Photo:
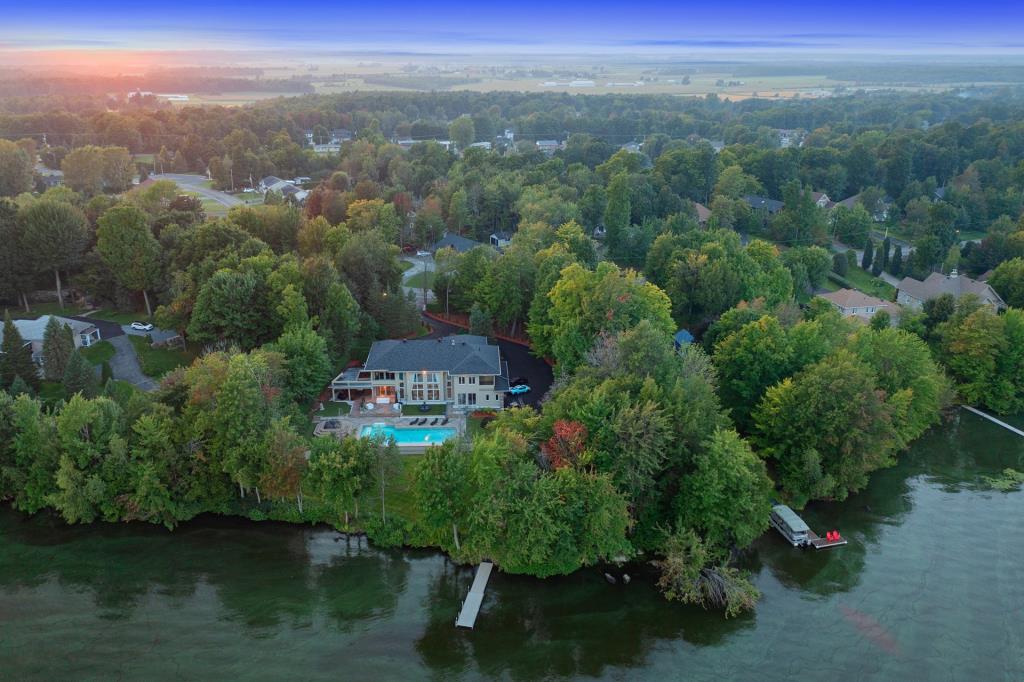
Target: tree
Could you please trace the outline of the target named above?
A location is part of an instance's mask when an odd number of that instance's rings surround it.
[[[370,469],[374,444],[370,439],[354,438],[338,439],[332,436],[322,436],[312,440],[310,448],[309,463],[306,476],[310,489],[333,514],[344,515],[345,528],[349,528],[349,514],[353,507],[358,517],[360,491],[372,481]]]
[[[612,178],[608,188],[606,205],[603,218],[608,249],[613,255],[618,253],[630,225],[631,205],[628,177],[625,173],[621,173]]]
[[[12,197],[31,190],[32,186],[34,161],[24,149],[15,142],[0,139],[0,197]]]
[[[755,442],[765,456],[777,460],[778,482],[799,507],[810,499],[845,499],[848,494],[864,487],[872,470],[892,463],[894,453],[905,444],[893,422],[895,416],[906,410],[909,396],[903,393],[890,396],[876,389],[876,377],[872,369],[847,350],[840,350],[768,389],[754,412]]]
[[[15,202],[0,198],[0,244],[5,245],[0,251],[0,297],[4,300],[18,301],[28,313],[29,310],[27,292],[32,289],[35,271],[31,252],[25,239],[23,226],[18,217],[18,211]]]
[[[720,548],[745,547],[767,529],[774,486],[766,471],[764,463],[735,431],[730,429],[717,429],[694,460],[695,470],[684,480],[676,500],[679,526],[696,529],[710,546]]]
[[[43,346],[44,376],[49,381],[61,381],[63,377],[71,356],[75,349],[73,332],[67,324],[63,324],[54,316],[50,316],[44,332]]]
[[[324,388],[332,376],[332,366],[328,353],[326,341],[307,324],[288,327],[277,340],[268,346],[268,350],[279,352],[284,356],[287,375],[285,383],[289,396],[296,402],[306,403],[316,397]]]
[[[901,246],[897,245],[894,250],[888,271],[894,276],[901,276],[903,269],[903,252]]]
[[[87,398],[95,397],[98,393],[98,384],[95,370],[82,354],[80,350],[76,349],[69,358],[62,380],[65,393],[69,397],[78,393]]]
[[[841,277],[845,277],[848,271],[848,261],[844,254],[840,253],[836,253],[833,257],[832,271]]]
[[[889,237],[885,237],[882,242],[880,264],[880,270],[887,270],[890,262],[891,240]]]
[[[890,327],[891,325],[891,317],[888,311],[880,308],[870,319],[870,327],[876,331],[881,331]]]
[[[76,148],[67,154],[61,163],[61,168],[64,174],[64,181],[66,185],[75,191],[90,196],[101,193],[104,189],[105,167],[104,157],[102,148],[90,145]]]
[[[105,212],[98,222],[97,235],[97,251],[120,284],[129,290],[142,292],[148,317],[152,317],[152,311],[147,290],[160,280],[161,247],[153,236],[147,223],[146,215],[139,209],[131,206],[117,206]]]
[[[303,514],[303,503],[302,484],[307,466],[306,454],[307,446],[306,440],[294,432],[287,417],[272,421],[266,435],[266,464],[260,480],[262,488],[271,499],[295,498],[299,514]]]
[[[870,271],[872,266],[874,245],[872,239],[868,238],[865,243],[863,255],[861,261],[861,268],[866,271]]]
[[[1005,261],[997,266],[989,280],[989,284],[1000,294],[1008,306],[1016,308],[1024,308],[1024,258],[1018,257]]]
[[[493,321],[490,314],[478,304],[474,303],[470,311],[469,320],[469,333],[484,336],[490,336],[493,332]]]
[[[31,347],[25,344],[24,340],[11,318],[9,311],[5,311],[3,330],[3,339],[0,345],[0,388],[6,389],[11,386],[15,379],[19,377],[34,387],[38,386],[38,374],[36,366],[32,359]]]
[[[19,213],[19,220],[22,224],[26,250],[33,254],[33,261],[39,270],[49,270],[54,273],[59,304],[63,309],[64,301],[60,274],[60,270],[69,268],[78,263],[86,246],[88,238],[86,219],[81,211],[67,203],[44,199],[27,204]]]
[[[204,342],[226,341],[237,343],[245,350],[255,347],[263,336],[267,326],[266,314],[252,303],[257,299],[261,285],[257,273],[223,269],[218,271],[200,288],[188,327],[188,335],[197,341]]]
[[[414,492],[422,522],[430,529],[443,546],[447,546],[447,536],[450,529],[455,552],[461,552],[459,528],[463,524],[470,509],[470,501],[474,492],[472,485],[470,454],[458,441],[448,441],[443,446],[427,448],[415,471],[414,482]]]
[[[475,126],[472,118],[466,115],[462,115],[454,120],[449,126],[448,130],[449,138],[454,141],[459,151],[465,151],[475,139],[476,135]]]

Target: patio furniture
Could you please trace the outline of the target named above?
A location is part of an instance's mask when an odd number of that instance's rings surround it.
[[[448,424],[449,420],[448,416],[447,418],[446,416],[441,423],[441,425],[444,425]]]
[[[419,410],[422,412],[429,412],[431,408],[428,404],[424,402],[420,405]]]

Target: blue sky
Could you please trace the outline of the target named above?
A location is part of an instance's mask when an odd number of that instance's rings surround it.
[[[870,0],[839,2],[723,0],[688,1],[584,2],[431,2],[343,3],[309,0],[292,3],[262,0],[219,2],[212,0],[73,2],[57,0],[38,5],[17,0],[0,0],[0,48],[9,49],[246,50],[250,49],[423,51],[484,53],[529,52],[752,52],[845,53],[1024,53],[1024,1],[994,0],[917,2]]]

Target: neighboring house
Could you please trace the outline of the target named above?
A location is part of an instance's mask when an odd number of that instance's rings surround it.
[[[887,195],[881,199],[877,208],[872,216],[875,222],[883,222],[888,219],[893,202],[892,198]],[[841,206],[848,209],[852,209],[859,205],[863,205],[862,194],[858,193],[841,201],[834,204],[834,208]]]
[[[446,231],[440,240],[432,246],[430,250],[435,253],[444,248],[451,248],[460,253],[465,253],[478,246],[482,246],[482,243],[456,234],[451,234]]]
[[[947,192],[947,186],[942,186],[944,187],[939,187],[934,190],[933,197],[935,201],[940,201],[944,199]]]
[[[537,140],[535,144],[538,150],[539,150],[546,155],[550,156],[556,151],[562,148],[562,146],[560,142],[556,140]]]
[[[786,148],[796,146],[802,146],[806,133],[805,131],[798,129],[779,129],[775,132],[777,133],[780,148]]]
[[[750,205],[753,210],[761,212],[769,216],[779,212],[784,206],[784,202],[768,198],[752,195],[747,195],[742,198]]]
[[[34,320],[14,320],[13,323],[27,345],[31,346],[32,358],[38,365],[43,366],[43,344],[46,327],[50,319],[51,315],[44,315]],[[53,316],[62,324],[68,325],[72,331],[75,348],[83,348],[93,345],[101,340],[99,329],[91,323],[58,316]],[[0,343],[2,343],[3,335],[2,327],[0,327]]]
[[[1001,310],[1006,308],[1006,304],[997,292],[988,284],[965,276],[960,276],[955,270],[948,275],[932,272],[923,282],[906,276],[899,284],[897,294],[897,303],[916,309],[922,308],[924,302],[948,293],[958,299],[963,295],[972,294],[978,297],[983,304]]]
[[[354,137],[353,131],[343,128],[337,128],[329,130],[330,143],[335,144],[340,144],[344,142],[352,140]]]
[[[628,152],[633,153],[640,153],[642,149],[642,144],[634,141],[622,145],[620,148]]]
[[[481,142],[475,142],[469,145],[470,148],[478,148],[482,149],[486,151],[492,151],[492,143],[488,141],[483,141]]]
[[[711,211],[703,204],[696,202],[694,204],[697,215],[697,221],[700,227],[705,227],[711,216]]]
[[[265,195],[270,192],[276,192],[280,194],[288,201],[298,204],[302,204],[308,196],[309,192],[298,187],[290,181],[284,180],[274,176],[268,176],[260,180],[259,187],[259,191]]]
[[[395,143],[403,149],[408,150],[416,144],[426,142],[432,142],[442,146],[446,151],[450,151],[452,146],[454,143],[449,140],[438,140],[434,139],[428,140],[414,140],[410,138],[404,138],[402,139],[398,139]]]
[[[363,368],[348,369],[331,382],[332,399],[337,400],[360,400],[382,405],[397,403],[422,404],[446,404],[458,409],[468,410],[478,408],[503,409],[505,395],[509,388],[507,363],[502,360],[498,346],[488,343],[486,337],[471,335],[454,335],[434,340],[384,340],[373,343]]]
[[[49,168],[38,162],[35,166],[35,174],[38,175],[44,187],[49,188],[55,187],[63,184],[64,178],[63,171]]]
[[[812,192],[812,198],[814,202],[819,208],[828,209],[835,205],[825,192]]]
[[[511,234],[506,232],[497,232],[490,235],[490,242],[491,246],[498,250],[502,250],[511,244]]]
[[[890,310],[893,305],[889,302],[852,289],[841,289],[834,292],[819,294],[820,297],[830,302],[833,306],[843,317],[856,316],[863,319],[868,320],[879,310],[883,309]]]
[[[323,144],[315,144],[311,146],[314,153],[319,155],[338,154],[341,150],[341,143],[327,143]]]

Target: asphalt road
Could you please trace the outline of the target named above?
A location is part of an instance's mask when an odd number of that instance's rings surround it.
[[[535,357],[527,347],[499,339],[497,342],[503,359],[508,363],[510,378],[520,377],[532,388],[529,393],[516,397],[528,405],[537,406],[547,394],[553,381],[553,370],[543,359]],[[435,330],[428,338],[436,338],[453,334],[465,334],[465,330],[455,326],[424,317],[423,322]]]
[[[228,208],[246,203],[236,196],[212,189],[203,185],[209,180],[206,176],[195,174],[156,174],[149,176],[155,180],[170,180],[175,182],[185,190],[194,192],[202,197],[216,202]]]

